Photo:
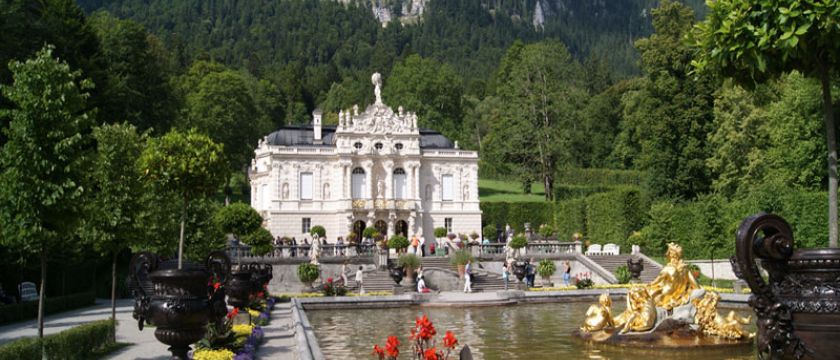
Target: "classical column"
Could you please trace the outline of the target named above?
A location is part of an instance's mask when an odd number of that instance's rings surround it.
[[[394,199],[393,173],[394,163],[390,160],[386,160],[383,164],[386,173],[385,182],[386,195],[383,197],[387,200]]]
[[[365,174],[368,180],[366,194],[362,194],[362,198],[369,199],[373,198],[374,180],[372,168],[373,168],[373,161],[369,160],[366,160],[361,163],[363,169],[365,170]]]

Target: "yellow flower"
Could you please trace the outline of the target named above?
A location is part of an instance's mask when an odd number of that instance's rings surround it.
[[[250,336],[253,330],[253,326],[248,324],[239,324],[237,325],[233,325],[231,331],[238,337],[243,336],[241,337],[246,337]]]
[[[259,311],[257,311],[252,309],[248,309],[248,312],[252,319],[253,320],[254,320],[260,315]]]
[[[231,351],[226,349],[217,350],[203,349],[199,349],[201,350],[196,350],[193,356],[193,360],[232,360],[235,354]]]

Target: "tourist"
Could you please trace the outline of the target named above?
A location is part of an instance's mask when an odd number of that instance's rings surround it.
[[[566,287],[570,286],[570,278],[571,266],[569,261],[565,261],[564,264],[564,274],[563,276],[564,284]]]
[[[430,288],[426,287],[424,279],[422,275],[418,276],[417,289],[418,293],[430,293]]]
[[[348,282],[349,282],[346,274],[348,262],[346,261],[342,264],[340,276],[342,280],[342,285],[346,287],[348,286]]]
[[[470,293],[472,292],[471,285],[471,271],[472,267],[471,264],[471,260],[468,260],[465,266],[465,275],[464,273],[465,283],[464,292],[466,293]]]
[[[421,255],[419,256],[424,257],[425,255],[425,237],[419,237],[420,251]],[[417,237],[417,234],[415,234],[415,237]]]
[[[355,276],[355,281],[356,285],[359,289],[359,294],[364,294],[363,281],[363,266],[359,266]]]
[[[433,255],[435,254],[436,246],[433,242],[431,245],[430,243],[430,254]]]
[[[336,243],[337,255],[344,256],[345,254],[345,249],[343,237],[339,236]]]
[[[490,244],[490,240],[488,238],[484,238],[482,242],[482,245],[486,245]]]
[[[416,235],[411,238],[410,245],[410,253],[416,255],[418,254],[418,248],[420,244],[420,243]]]
[[[297,251],[297,242],[295,237],[292,237],[290,245],[291,245],[291,257],[296,257]]]
[[[503,271],[504,289],[508,291],[508,286],[510,278],[511,272],[511,263],[508,261],[506,261],[503,266]]]
[[[416,273],[418,278],[423,276],[423,268],[421,264],[416,271]]]
[[[534,284],[536,272],[535,258],[531,258],[527,266],[527,270],[526,275],[527,273],[526,283],[528,287],[534,287]]]

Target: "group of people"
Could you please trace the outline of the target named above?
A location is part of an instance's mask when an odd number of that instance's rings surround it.
[[[537,263],[534,258],[531,258],[529,262],[526,264],[525,277],[526,286],[531,287],[535,287],[535,279],[537,271]],[[502,274],[506,291],[508,289],[511,277],[514,273],[513,269],[514,259],[507,259],[503,265]],[[569,261],[565,261],[563,265],[563,277],[564,285],[568,287],[571,281],[571,265]]]

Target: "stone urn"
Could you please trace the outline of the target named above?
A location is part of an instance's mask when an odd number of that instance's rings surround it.
[[[748,303],[757,314],[757,349],[760,355],[767,355],[772,358],[815,359],[835,359],[840,353],[840,310],[840,248],[794,249],[794,241],[790,225],[782,218],[776,215],[761,213],[746,218],[737,230],[736,255],[731,260],[736,275],[748,284],[752,293]],[[769,277],[765,281],[755,260],[759,261]]]
[[[146,252],[135,254],[130,265],[130,281],[135,299],[133,317],[138,320],[138,326],[141,331],[146,322],[155,326],[155,337],[161,342],[169,346],[168,350],[172,353],[172,359],[186,359],[191,345],[204,337],[209,320],[219,321],[220,309],[224,307],[224,303],[218,304],[220,298],[214,288],[215,281],[227,279],[230,269],[230,260],[224,253],[218,252],[211,254],[204,265],[185,261],[179,270],[177,260],[173,260],[161,262],[156,255]]]
[[[631,258],[627,260],[627,267],[631,275],[631,279],[638,280],[640,279],[641,273],[644,269],[643,260],[641,259],[633,259]]]
[[[514,274],[517,278],[519,282],[522,282],[525,277],[527,273],[527,270],[528,262],[520,260],[518,260],[513,263],[513,272]]]
[[[252,274],[249,267],[245,265],[240,265],[238,269],[232,272],[231,277],[227,285],[226,290],[228,297],[227,303],[234,308],[243,308],[248,306],[253,300],[253,295],[252,291],[253,287],[252,280]]]
[[[404,272],[402,268],[393,266],[392,266],[388,268],[389,275],[394,281],[398,286],[402,280],[404,276]]]

